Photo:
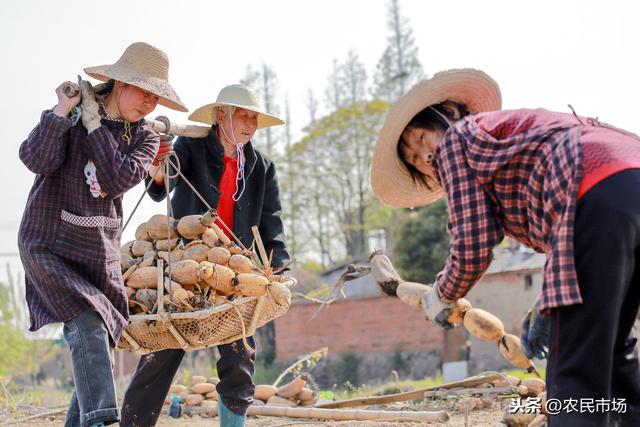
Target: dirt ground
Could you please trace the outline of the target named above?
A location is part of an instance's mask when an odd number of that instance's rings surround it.
[[[247,427],[292,427],[296,426],[313,427],[386,427],[398,426],[403,427],[413,427],[427,425],[453,427],[465,427],[464,416],[461,414],[451,414],[452,416],[448,423],[426,423],[404,422],[382,422],[360,421],[329,421],[309,420],[279,417],[248,417]],[[218,425],[218,418],[203,418],[199,417],[175,419],[164,416],[159,419],[157,427],[212,427]],[[469,413],[469,426],[482,426],[493,427],[496,421],[502,420],[502,411],[494,410],[480,410]],[[64,416],[57,416],[35,420],[31,420],[20,423],[5,424],[9,426],[33,427],[55,427],[64,425]]]
[[[395,426],[406,427],[413,427],[427,425],[453,427],[465,427],[464,415],[460,414],[451,414],[451,420],[447,423],[390,422],[352,421],[329,421],[309,420],[277,417],[249,417],[246,427],[291,427],[295,426],[314,427],[391,427]],[[496,421],[501,421],[503,414],[502,410],[481,410],[474,411],[469,415],[468,426],[485,426],[490,427],[494,426]],[[218,425],[217,418],[211,419],[202,418],[198,419],[195,418],[174,420],[167,417],[160,420],[157,427],[210,427]]]
[[[292,427],[296,426],[313,427],[386,427],[398,426],[403,427],[412,427],[426,425],[453,427],[465,427],[464,415],[452,409],[443,408],[437,410],[447,410],[451,417],[448,423],[412,422],[401,422],[343,421],[325,421],[278,417],[248,417],[246,427]],[[213,427],[218,425],[218,417],[195,416],[191,417],[184,416],[179,419],[173,419],[163,414],[159,420],[157,427]],[[492,427],[502,419],[504,411],[499,407],[492,409],[473,410],[469,415],[468,426],[483,426]],[[55,427],[64,425],[64,413],[28,420],[21,422],[3,423],[1,425],[27,427]],[[377,407],[368,409],[376,409],[431,410],[414,406],[410,408],[395,407],[391,408]]]

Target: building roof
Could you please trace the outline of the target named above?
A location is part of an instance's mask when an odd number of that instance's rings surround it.
[[[383,295],[370,273],[365,276],[346,282],[343,287],[343,291],[347,298],[367,298],[378,297]],[[322,281],[332,288],[342,273],[346,270],[347,266],[351,264],[358,265],[367,265],[369,260],[362,258],[353,258],[335,265],[324,271],[320,275]]]
[[[485,274],[496,274],[510,272],[538,270],[543,269],[546,261],[546,255],[535,252],[524,246],[519,246],[516,250],[504,249],[498,249],[494,250],[494,258],[491,264]]]
[[[520,246],[514,249],[502,248],[496,248],[494,251],[494,258],[485,275],[492,275],[504,273],[523,272],[528,272],[542,270],[546,262],[546,258],[544,254],[537,253],[525,246]],[[384,295],[376,284],[371,275],[367,275],[344,284],[343,291],[347,298],[356,299],[382,297]],[[340,276],[346,269],[349,264],[361,265],[369,263],[366,259],[358,258],[354,258],[334,265],[324,271],[319,275],[321,282],[332,288]],[[298,301],[301,303],[308,303],[308,301]]]

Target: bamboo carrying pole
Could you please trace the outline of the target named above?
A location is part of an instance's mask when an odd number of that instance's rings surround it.
[[[351,410],[290,407],[282,407],[265,405],[263,406],[258,406],[250,405],[247,411],[247,416],[270,416],[327,420],[353,420],[360,421],[364,420],[373,421],[384,421],[447,422],[450,418],[448,412],[444,411],[394,411],[350,409]],[[186,410],[190,415],[205,414],[212,416],[217,416],[218,412],[217,407],[192,407]]]
[[[316,405],[316,408],[340,408],[371,405],[412,400],[420,400],[425,397],[425,393],[437,390],[444,390],[463,387],[473,387],[484,383],[488,383],[503,378],[503,375],[497,374],[486,374],[468,378],[464,380],[443,384],[439,386],[406,392],[382,396],[369,397],[359,398]]]
[[[145,119],[146,122],[155,132],[160,133],[170,134],[178,136],[183,136],[195,138],[199,138],[206,137],[209,133],[211,129],[210,127],[194,125],[187,125],[170,122],[168,130],[165,122],[151,119]]]

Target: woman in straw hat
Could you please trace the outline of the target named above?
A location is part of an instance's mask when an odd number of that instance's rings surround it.
[[[197,109],[189,118],[213,126],[205,138],[178,138],[174,147],[181,171],[186,178],[217,212],[221,219],[248,248],[253,242],[252,226],[258,226],[267,253],[272,253],[271,265],[275,268],[284,267],[290,259],[284,242],[278,186],[274,164],[252,145],[251,139],[257,129],[283,124],[282,120],[266,112],[259,104],[256,93],[245,85],[236,84],[223,87],[215,102]],[[122,427],[151,426],[155,424],[176,372],[184,355],[182,349],[169,349],[142,357],[123,401]],[[255,370],[255,352],[246,348],[241,339],[232,343],[218,346],[220,358],[216,364],[220,381],[217,386],[221,427],[239,427],[244,425],[246,410],[253,401],[254,388],[252,377]],[[184,216],[204,213],[208,208],[182,178],[168,180],[173,193],[171,201],[174,216],[178,219]],[[151,166],[148,180],[155,178],[148,191],[153,200],[160,201],[167,197],[164,177],[157,167]],[[253,337],[247,337],[248,344],[255,349]]]
[[[70,82],[63,83],[55,90],[59,101],[54,108],[43,112],[39,123],[20,147],[20,159],[36,175],[19,230],[19,248],[26,275],[26,294],[31,320],[30,330],[34,331],[49,323],[64,322],[64,336],[71,349],[75,387],[65,426],[101,426],[116,423],[119,417],[111,360],[111,349],[118,340],[128,320],[128,302],[122,282],[120,262],[120,242],[122,223],[122,195],[145,177],[158,148],[158,135],[147,126],[143,118],[155,109],[158,103],[180,111],[187,111],[167,80],[168,60],[163,52],[145,43],[133,43],[116,63],[84,69],[91,76],[106,82],[97,100],[88,81],[81,81],[79,86]],[[74,120],[68,116],[77,104],[81,110],[80,120]]]
[[[501,95],[497,84],[483,72],[468,69],[441,72],[418,84],[391,107],[380,135],[373,155],[371,181],[373,192],[384,203],[401,208],[427,205],[445,194],[449,207],[450,254],[443,270],[436,276],[433,288],[422,296],[422,307],[428,319],[445,328],[451,327],[446,320],[454,302],[465,295],[488,268],[492,258],[492,248],[507,235],[547,255],[543,289],[538,307],[523,325],[522,344],[528,357],[548,358],[547,373],[548,398],[566,403],[569,399],[626,399],[626,414],[615,414],[624,425],[640,425],[640,375],[637,357],[633,356],[635,340],[629,335],[640,306],[640,142],[637,136],[586,117],[541,110],[501,111]],[[552,426],[607,426],[610,414],[603,409],[590,413],[586,411],[564,411],[550,418]]]

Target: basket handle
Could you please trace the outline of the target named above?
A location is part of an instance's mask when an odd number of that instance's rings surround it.
[[[257,226],[252,226],[251,228],[255,241],[255,245],[259,253],[261,261],[261,266],[263,270],[267,267],[269,261]]]

